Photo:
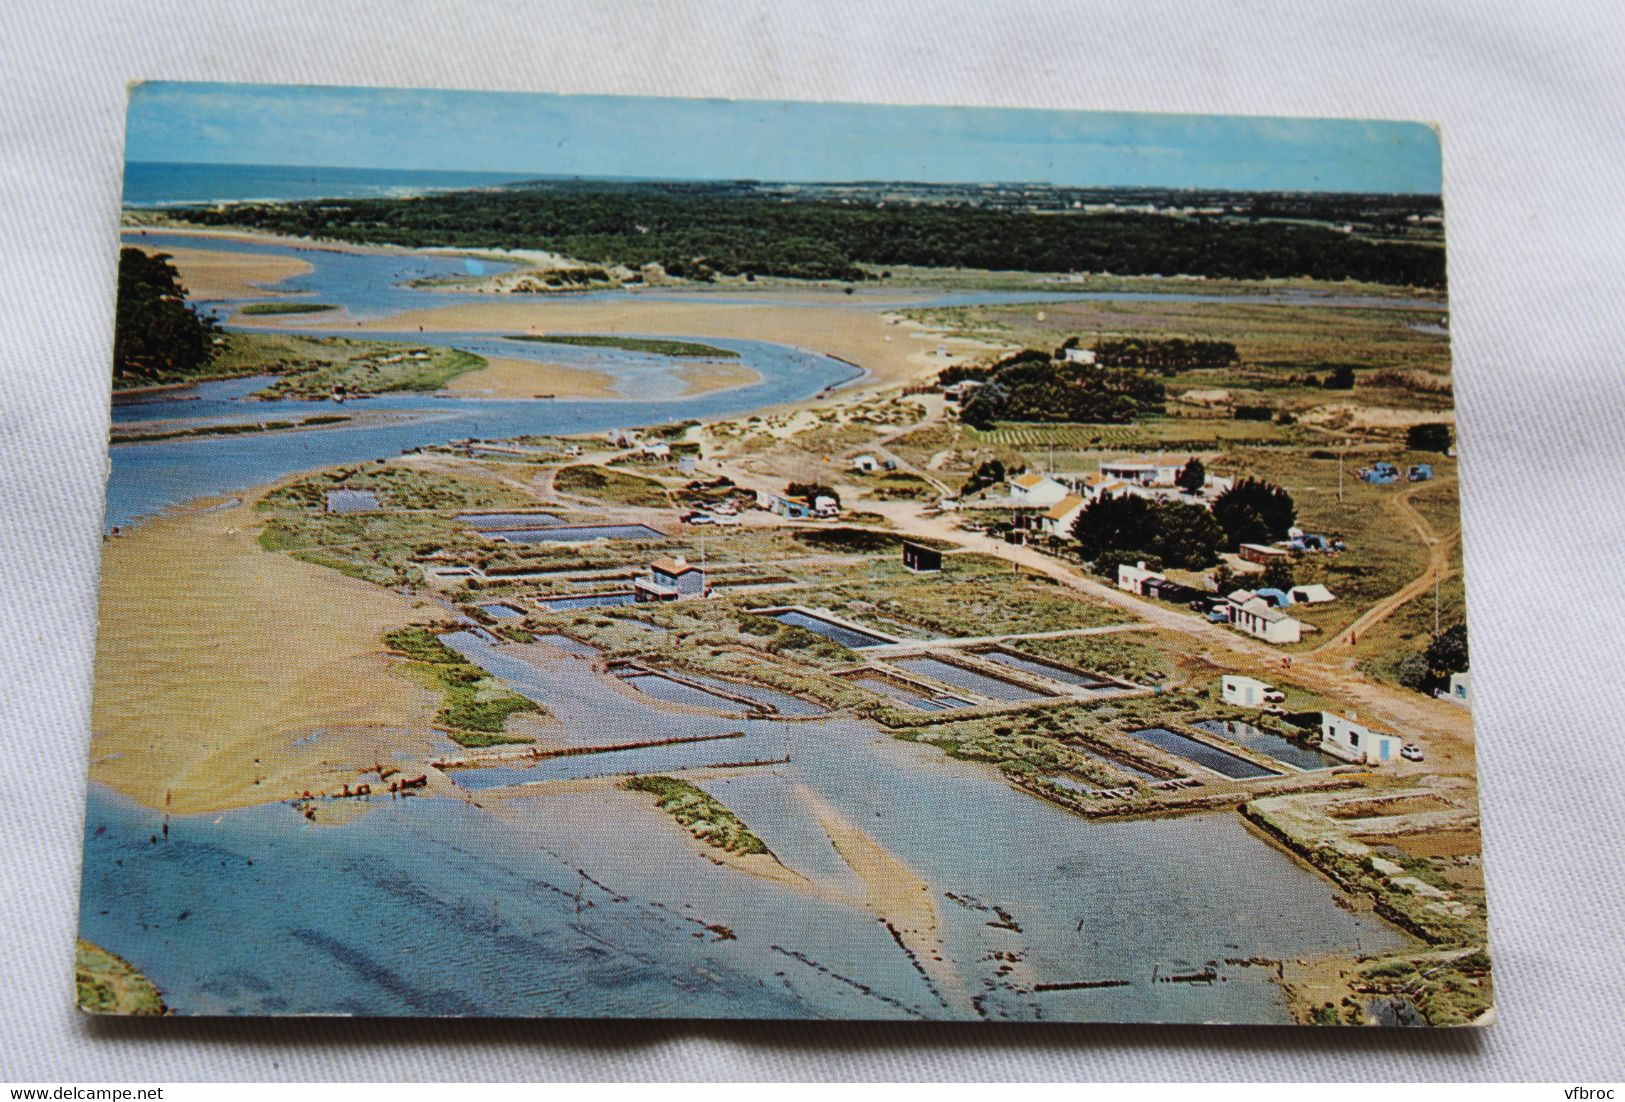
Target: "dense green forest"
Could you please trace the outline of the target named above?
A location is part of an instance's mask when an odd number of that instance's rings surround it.
[[[672,275],[705,280],[723,273],[860,281],[894,265],[1045,272],[1109,272],[1121,275],[1189,275],[1246,279],[1303,277],[1440,288],[1446,283],[1443,250],[1423,244],[1368,241],[1323,225],[1126,212],[1040,212],[963,204],[862,202],[815,193],[798,197],[770,193],[746,184],[623,183],[569,181],[395,199],[350,199],[176,210],[174,215],[191,223],[241,226],[287,234],[396,245],[544,249],[601,264],[660,264]]]
[[[134,247],[121,249],[118,278],[113,371],[115,381],[127,386],[188,376],[207,366],[214,355],[215,323],[189,306],[177,271],[166,254],[148,254]]]
[[[1049,422],[1121,423],[1164,412],[1166,395],[1163,383],[1142,371],[1052,360],[1049,353],[1028,349],[1001,360],[988,369],[961,368],[954,372],[955,380],[968,379],[984,383],[967,398],[961,408],[961,419],[977,428],[987,428],[998,420]]]
[[[1103,366],[1144,368],[1170,374],[1187,369],[1235,366],[1241,360],[1233,342],[1225,341],[1176,338],[1130,338],[1098,340],[1093,347],[1097,363]],[[1075,337],[1063,349],[1076,344]]]

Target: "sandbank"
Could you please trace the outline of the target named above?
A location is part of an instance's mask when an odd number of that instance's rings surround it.
[[[262,297],[268,293],[269,285],[312,271],[312,266],[305,261],[286,256],[229,252],[215,249],[178,247],[159,248],[136,244],[148,253],[162,252],[171,256],[192,301],[202,301]]]
[[[447,383],[444,389],[451,393],[511,399],[526,399],[546,394],[561,398],[618,398],[623,396],[615,390],[613,377],[609,373],[509,357],[490,357],[485,368],[459,376]]]
[[[105,542],[92,724],[91,777],[151,807],[182,813],[210,811],[288,798],[304,790],[335,791],[376,760],[389,761],[396,749],[426,756],[437,743],[431,727],[439,698],[400,675],[379,641],[388,628],[432,616],[433,609],[330,569],[261,550],[257,541],[260,520],[247,502],[236,507],[158,517]]]
[[[834,304],[826,306],[776,304],[772,292],[762,292],[759,303],[684,301],[627,295],[608,300],[536,300],[479,301],[405,313],[361,324],[359,330],[409,330],[421,325],[426,332],[553,332],[645,334],[679,337],[757,340],[799,347],[836,357],[865,369],[869,375],[857,385],[866,388],[890,387],[936,372],[949,361],[928,355],[938,342],[918,339],[919,328],[875,312]]]

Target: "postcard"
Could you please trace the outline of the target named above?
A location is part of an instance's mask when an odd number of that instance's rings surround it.
[[[149,82],[131,90],[112,371],[113,395],[76,986],[82,1009],[107,1014],[442,1016],[1468,1025],[1493,1019],[1462,568],[1439,137],[1426,124]]]

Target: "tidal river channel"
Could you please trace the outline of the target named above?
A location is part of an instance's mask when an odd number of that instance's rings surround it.
[[[140,967],[178,1014],[534,1015],[1027,1019],[1286,1022],[1285,1005],[1268,966],[1244,962],[1396,948],[1408,939],[1377,919],[1338,907],[1331,885],[1252,834],[1232,812],[1130,822],[1087,821],[1006,785],[992,772],[850,718],[787,705],[769,719],[746,702],[615,676],[574,640],[499,645],[477,632],[454,632],[445,642],[558,716],[566,739],[585,744],[738,733],[739,737],[451,771],[462,797],[380,798],[348,821],[312,824],[281,803],[172,819],[93,784],[87,811],[81,934]],[[758,342],[717,340],[761,375],[760,383],[689,399],[647,392],[624,401],[490,401],[394,395],[357,404],[392,416],[320,431],[179,440],[114,447],[106,524],[119,526],[206,495],[230,494],[292,473],[466,437],[595,431],[686,417],[722,416],[807,396],[856,377],[858,368],[809,352]],[[771,880],[713,860],[646,796],[617,789],[619,774],[695,770],[687,775],[740,816],[794,876]],[[267,380],[232,380],[115,408],[115,422],[281,417],[328,406],[244,401]],[[407,291],[388,273],[333,275],[336,253],[300,254],[315,264],[307,289],[359,315],[389,313]],[[858,875],[832,839],[832,824],[896,860],[887,883]],[[494,333],[445,339],[477,351]],[[420,279],[449,258],[399,269]]]

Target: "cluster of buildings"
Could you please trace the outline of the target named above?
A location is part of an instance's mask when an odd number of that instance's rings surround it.
[[[1295,585],[1288,590],[1269,588],[1256,590],[1238,589],[1222,597],[1170,579],[1141,561],[1135,564],[1121,564],[1118,569],[1117,588],[1142,597],[1187,605],[1205,612],[1214,623],[1228,623],[1240,631],[1273,644],[1297,643],[1306,626],[1284,610],[1294,605],[1327,603],[1336,599],[1330,589],[1320,584]]]
[[[1209,475],[1200,489],[1191,492],[1179,486],[1177,480],[1187,461],[1158,458],[1102,461],[1096,471],[1077,478],[1030,471],[1008,477],[1006,483],[1009,506],[1019,510],[1041,510],[1031,527],[1045,535],[1064,538],[1070,535],[1080,512],[1089,505],[1106,497],[1135,496],[1154,501],[1178,501],[1210,507],[1214,499],[1234,485],[1231,478]]]
[[[1400,736],[1359,723],[1356,715],[1345,716],[1329,711],[1306,714],[1317,719],[1319,733],[1317,746],[1324,752],[1351,764],[1380,765],[1401,758],[1416,761],[1423,760],[1419,747],[1404,744]],[[1284,693],[1262,680],[1244,675],[1226,674],[1221,679],[1221,696],[1225,703],[1242,707],[1266,708],[1274,706],[1279,714],[1279,706],[1286,698]]]

